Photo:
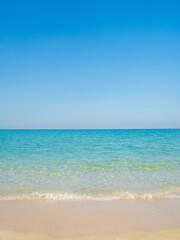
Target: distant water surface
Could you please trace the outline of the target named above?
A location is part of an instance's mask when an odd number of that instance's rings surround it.
[[[100,200],[123,199],[135,199],[140,198],[144,199],[159,198],[180,198],[180,129],[157,129],[155,130],[0,130],[0,200],[11,199],[55,199],[59,200],[78,199]]]

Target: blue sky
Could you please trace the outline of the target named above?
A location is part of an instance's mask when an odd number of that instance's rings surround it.
[[[105,1],[91,0],[37,1],[0,1],[0,128],[180,128],[180,1]]]

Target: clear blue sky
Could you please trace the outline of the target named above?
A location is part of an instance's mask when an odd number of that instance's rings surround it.
[[[180,128],[180,1],[152,1],[133,1],[79,0],[23,1],[12,0],[6,1],[0,0],[0,128]]]

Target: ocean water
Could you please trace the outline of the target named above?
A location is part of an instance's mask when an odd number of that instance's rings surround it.
[[[180,198],[180,129],[158,129],[154,130],[0,130],[0,200],[23,199],[44,199],[69,200],[76,199],[99,200],[128,199],[176,198]]]

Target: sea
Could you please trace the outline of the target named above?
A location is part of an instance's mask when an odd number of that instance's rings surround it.
[[[70,130],[56,130],[0,130],[0,201],[7,200],[51,200],[55,201],[78,200],[100,201],[123,200],[146,200],[159,199],[180,198],[180,129],[130,129]]]

